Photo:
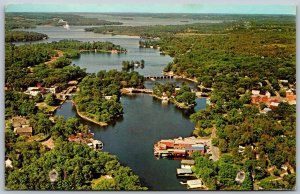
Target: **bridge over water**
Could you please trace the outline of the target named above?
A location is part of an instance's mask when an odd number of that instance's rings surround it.
[[[160,76],[144,76],[145,79],[173,79],[174,77],[175,76],[162,75]]]

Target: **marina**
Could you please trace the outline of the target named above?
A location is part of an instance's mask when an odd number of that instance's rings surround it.
[[[172,158],[173,157],[179,157],[186,158],[191,156],[191,154],[195,153],[204,154],[207,150],[207,143],[202,140],[198,139],[194,137],[188,137],[184,138],[180,137],[178,138],[161,140],[154,145],[154,154],[157,159],[163,158],[166,157]]]

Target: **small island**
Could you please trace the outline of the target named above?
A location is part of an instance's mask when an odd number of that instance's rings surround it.
[[[140,75],[136,72],[131,72],[129,73],[124,71],[120,72],[115,70],[111,70],[109,71],[101,71],[96,74],[98,75],[90,75],[84,78],[79,85],[79,90],[76,94],[73,99],[73,103],[76,107],[78,115],[82,118],[103,126],[107,125],[110,122],[119,117],[123,115],[123,108],[120,102],[120,98],[121,94],[120,90],[124,87],[137,87],[143,85],[144,77]]]

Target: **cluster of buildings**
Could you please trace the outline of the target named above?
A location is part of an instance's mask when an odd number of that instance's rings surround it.
[[[196,189],[205,188],[203,181],[200,179],[196,179],[192,171],[192,167],[195,165],[195,161],[193,160],[181,160],[181,168],[177,168],[177,176],[180,177],[184,177],[191,178],[191,180],[187,180],[186,183],[181,183],[183,184],[187,184],[187,188],[190,189]]]
[[[168,157],[187,157],[196,152],[203,154],[206,152],[206,147],[207,147],[205,143],[203,145],[203,142],[195,137],[189,137],[185,138],[179,137],[180,138],[172,139],[162,140],[158,142],[154,145],[154,154],[157,158]]]
[[[36,86],[38,87],[28,87],[26,91],[25,90],[25,94],[28,94],[32,96],[43,95],[47,94],[48,93],[56,94],[60,91],[58,86],[52,86],[49,88],[45,88],[40,85]]]
[[[58,86],[52,85],[54,86],[48,87],[50,88],[42,87],[42,85],[38,83],[36,87],[28,87],[26,91],[24,93],[29,95],[34,96],[40,95],[43,96],[46,94],[51,93],[57,95],[55,94],[59,94],[63,97],[69,93],[72,92],[77,89],[78,81],[76,80],[72,80],[68,82],[68,86],[69,86],[67,89],[63,90]]]
[[[91,133],[78,133],[75,135],[71,135],[68,139],[68,141],[75,142],[79,143],[86,144],[90,147],[95,149],[96,150],[102,150],[103,148],[103,143],[101,141],[93,139],[93,134]]]
[[[277,97],[271,97],[271,95],[268,91],[264,94],[261,94],[259,90],[252,90],[251,101],[252,104],[260,105],[258,104],[262,103],[267,104],[268,108],[265,108],[265,111],[269,111],[274,108],[278,107],[279,103],[282,102],[286,102],[290,104],[296,104],[296,96],[292,90],[291,89],[287,89],[289,90],[286,90],[286,96],[285,98],[276,96]]]
[[[28,121],[25,117],[17,116],[16,117],[12,117],[11,122],[14,129],[14,131],[17,135],[26,136],[32,136],[33,131],[31,126],[30,125],[29,119]]]

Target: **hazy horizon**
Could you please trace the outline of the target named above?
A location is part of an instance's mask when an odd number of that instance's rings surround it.
[[[225,4],[221,5],[205,4],[175,4],[171,5],[163,4],[152,4],[154,5],[144,4],[127,5],[125,4],[115,4],[110,4],[14,4],[6,5],[5,12],[37,12],[60,13],[71,13],[69,12],[78,13],[120,13],[151,14],[151,13],[156,14],[234,14],[275,15],[296,15],[296,6],[292,5],[249,5]]]

